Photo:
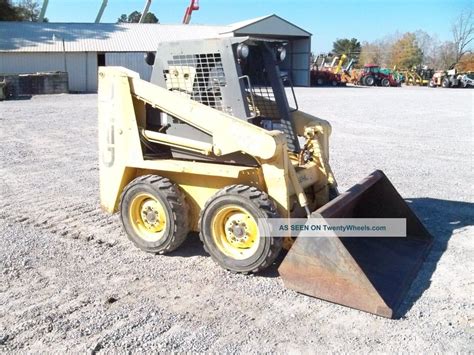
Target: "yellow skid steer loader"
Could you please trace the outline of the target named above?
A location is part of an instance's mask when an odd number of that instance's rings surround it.
[[[377,171],[345,193],[339,194],[329,163],[329,137],[332,129],[329,123],[298,110],[290,79],[279,72],[279,65],[285,59],[286,43],[282,41],[241,37],[160,43],[155,53],[148,53],[146,60],[153,68],[150,82],[141,79],[137,73],[120,67],[102,67],[99,71],[100,198],[102,207],[110,213],[119,212],[127,236],[137,247],[148,252],[164,254],[177,249],[192,230],[198,232],[206,250],[217,263],[227,270],[244,273],[258,272],[271,265],[284,247],[290,250],[278,269],[285,285],[302,293],[390,318],[418,270],[431,243],[431,237],[382,172]],[[289,219],[299,217],[340,218],[407,218],[407,238],[282,238],[265,234],[259,223],[268,223],[277,217]],[[290,106],[286,91],[293,93],[290,97],[295,103]]]

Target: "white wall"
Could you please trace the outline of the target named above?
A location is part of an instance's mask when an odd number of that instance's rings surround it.
[[[285,38],[289,42],[287,48],[287,55],[284,61],[280,65],[280,69],[288,72],[291,76],[293,85],[298,86],[309,86],[310,84],[310,45],[310,38],[297,39]]]
[[[106,53],[105,62],[107,66],[122,66],[139,73],[140,74],[140,78],[149,81],[151,76],[152,67],[146,64],[144,57],[145,53],[140,53],[134,52],[132,53]]]
[[[63,53],[42,53],[32,52],[30,53],[0,53],[0,73],[16,74],[17,73],[30,73],[46,71],[65,71],[67,69],[69,80],[69,90],[84,92],[97,90],[97,53],[66,53],[66,57]]]
[[[309,38],[304,38],[306,39],[291,40],[291,50],[292,72],[293,84],[296,86],[309,86],[310,84],[309,79],[310,81],[310,49],[311,44]]]

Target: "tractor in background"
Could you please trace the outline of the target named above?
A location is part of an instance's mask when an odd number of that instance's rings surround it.
[[[440,86],[444,88],[456,88],[460,87],[465,88],[474,88],[474,71],[462,72],[458,71],[453,65],[449,70],[445,71],[439,71],[435,72],[430,81],[429,86],[434,88]]]
[[[348,83],[357,84],[359,74],[357,70],[353,69],[354,64],[358,61],[351,57],[345,66],[344,65],[348,58],[346,54],[342,54],[340,58],[336,56],[336,61],[338,58],[338,64],[333,70],[334,73],[340,75],[342,85],[346,85]]]
[[[338,86],[342,84],[341,79],[341,75],[330,69],[334,66],[332,65],[327,67],[326,65],[327,55],[318,55],[314,61],[311,68],[310,73],[310,80],[311,86]],[[333,59],[333,64],[335,61]]]
[[[404,77],[403,83],[406,85],[414,85],[425,86],[429,84],[434,74],[434,69],[429,68],[426,66],[417,66],[410,70],[405,70],[401,71]]]
[[[380,66],[373,64],[368,64],[360,71],[357,83],[364,86],[382,86],[387,87],[394,86],[392,87],[400,86],[400,78],[391,71],[389,70],[380,68]]]

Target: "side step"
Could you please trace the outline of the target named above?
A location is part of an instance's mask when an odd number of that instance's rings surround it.
[[[279,272],[286,287],[301,293],[392,319],[398,307],[416,275],[432,243],[432,237],[390,182],[382,171],[375,171],[361,182],[314,212],[311,217],[320,218],[406,218],[407,226],[407,237],[353,237],[327,238],[323,237],[307,238],[297,238],[279,268]]]

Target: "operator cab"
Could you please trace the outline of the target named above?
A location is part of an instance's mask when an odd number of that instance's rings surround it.
[[[292,103],[297,109],[296,100],[289,76],[281,73],[278,65],[285,59],[287,42],[283,41],[243,37],[241,38],[220,38],[194,41],[169,42],[160,43],[155,54],[147,54],[147,63],[153,62],[152,83],[181,94],[210,107],[269,130],[279,130],[286,134],[289,151],[299,152],[299,144],[291,117],[291,109],[284,89],[285,84],[290,87],[293,94]],[[165,113],[150,108],[147,119],[147,125],[157,126],[161,133],[166,126],[166,132],[180,137],[196,139],[208,143],[212,141],[212,136]],[[172,155],[190,153],[178,152],[175,148]],[[229,162],[242,163],[234,160],[231,156]],[[206,160],[210,157],[192,157]]]

